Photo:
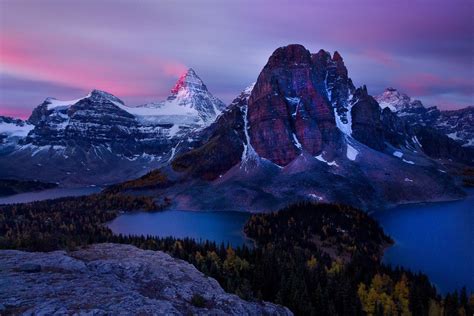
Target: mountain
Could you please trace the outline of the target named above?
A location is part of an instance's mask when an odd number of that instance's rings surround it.
[[[439,117],[446,117],[452,127],[461,114],[441,114],[434,120],[429,119],[436,109],[428,108],[393,89],[388,90],[382,97],[372,97],[365,86],[355,88],[342,57],[338,52],[331,54],[323,50],[313,54],[300,45],[289,45],[278,49],[272,54],[253,85],[249,86],[227,107],[210,93],[205,85],[191,68],[181,76],[166,100],[132,107],[107,92],[96,90],[78,100],[64,101],[48,98],[34,110],[27,122],[5,119],[1,126],[12,132],[4,132],[0,153],[0,177],[53,181],[65,185],[106,184],[144,176],[119,187],[140,190],[146,183],[146,192],[171,198],[179,209],[233,209],[252,210],[273,209],[305,199],[351,204],[367,210],[400,203],[460,198],[463,194],[447,171],[447,166],[474,165],[474,153],[470,148],[450,138],[451,134],[441,129],[442,122]],[[462,118],[469,131],[469,108]]]
[[[28,134],[35,126],[20,119],[15,119],[10,117],[0,116],[0,152],[12,150],[18,142],[21,139],[25,138]]]
[[[137,116],[144,122],[158,120],[162,123],[173,123],[177,121],[192,124],[206,125],[213,122],[218,115],[225,109],[226,105],[221,101],[210,93],[205,85],[192,68],[191,68],[178,79],[175,85],[171,90],[171,94],[166,100],[142,105],[127,110]]]
[[[463,194],[440,160],[429,157],[437,155],[428,148],[448,148],[448,152],[442,154],[462,163],[473,163],[473,158],[461,146],[447,137],[423,127],[413,128],[389,109],[382,109],[365,87],[354,88],[340,53],[330,54],[322,50],[313,55],[301,45],[291,45],[277,49],[270,57],[254,85],[243,91],[209,127],[195,133],[195,141],[177,147],[177,155],[169,165],[121,188],[170,198],[178,209],[221,210],[225,209],[255,211],[272,210],[296,201],[309,200],[344,203],[367,209],[375,209],[401,203],[461,198]],[[159,179],[153,187],[151,179]],[[146,192],[141,188],[141,184],[146,184]]]
[[[474,106],[471,106],[457,110],[449,110],[443,111],[434,106],[426,108],[419,100],[415,100],[393,88],[387,88],[383,93],[375,97],[382,108],[388,108],[409,123],[432,127],[441,133],[460,143],[464,147],[469,147],[474,149]]]
[[[179,143],[193,140],[187,135],[194,130],[203,128],[210,124],[225,107],[223,102],[212,96],[202,81],[193,70],[189,69],[178,81],[165,101],[134,107],[126,106],[123,101],[109,93],[98,90],[91,91],[87,96],[72,101],[61,101],[54,98],[48,98],[35,108],[27,121],[16,120],[4,118],[0,122],[0,133],[2,141],[0,145],[0,177],[8,177],[59,182],[64,185],[102,184],[126,180],[158,167],[172,158],[174,154],[174,149]]]

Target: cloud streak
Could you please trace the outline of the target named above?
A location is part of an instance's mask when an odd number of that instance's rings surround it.
[[[389,2],[376,0],[348,1],[288,1],[171,1],[85,0],[74,4],[55,0],[35,1],[0,1],[0,114],[21,112],[23,117],[47,96],[77,97],[93,88],[106,90],[134,105],[165,97],[176,79],[187,67],[193,67],[203,79],[211,91],[228,102],[255,78],[275,48],[292,43],[301,43],[313,51],[323,49],[340,52],[348,65],[351,77],[359,85],[366,84],[372,93],[378,93],[388,86],[398,87],[432,105],[441,103],[450,107],[473,103],[472,88],[474,27],[471,15],[474,9],[474,2],[467,0],[442,1],[438,0],[422,1],[402,0]]]

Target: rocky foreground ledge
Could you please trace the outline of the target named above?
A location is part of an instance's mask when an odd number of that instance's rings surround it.
[[[46,253],[9,250],[0,250],[0,314],[29,314],[42,315],[65,314],[110,315],[129,314],[152,315],[210,315],[292,315],[288,308],[265,302],[248,302],[224,291],[215,279],[207,277],[190,264],[184,261],[176,259],[162,252],[141,250],[133,246],[107,243],[98,244],[73,252],[58,251]]]

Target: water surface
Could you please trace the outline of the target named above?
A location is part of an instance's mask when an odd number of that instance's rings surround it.
[[[28,192],[9,196],[0,198],[0,204],[5,204],[24,203],[43,200],[52,199],[63,197],[82,196],[100,192],[102,188],[100,187],[94,187],[90,187],[76,188],[56,188],[33,192]]]
[[[202,212],[175,210],[169,210],[167,211],[148,213],[147,212],[123,214],[112,221],[107,225],[115,234],[134,235],[151,235],[159,237],[166,237],[171,236],[177,238],[184,238],[188,237],[193,238],[199,241],[210,240],[219,243],[231,244],[233,246],[239,246],[245,244],[249,246],[252,244],[250,240],[246,238],[242,230],[245,223],[251,214],[242,212]]]
[[[420,271],[428,275],[430,279],[442,293],[459,289],[464,285],[470,290],[474,290],[474,190],[470,189],[468,199],[452,202],[417,204],[400,206],[392,209],[376,212],[372,215],[379,221],[386,233],[392,237],[396,243],[386,251],[382,262],[395,266],[399,265],[410,269],[415,272]]]
[[[468,199],[452,202],[404,205],[388,210],[377,212],[372,214],[381,224],[385,231],[396,241],[395,245],[389,248],[384,255],[383,261],[394,266],[399,265],[416,272],[421,271],[429,276],[430,280],[443,292],[452,291],[466,285],[470,290],[474,290],[474,190],[470,190]],[[245,237],[242,231],[243,226],[251,214],[238,212],[200,212],[173,210],[153,213],[135,213],[123,214],[108,224],[115,234],[150,235],[161,237],[172,236],[176,238],[190,237],[199,240],[210,240],[219,243],[229,243],[234,246],[245,244],[251,245],[250,241]]]

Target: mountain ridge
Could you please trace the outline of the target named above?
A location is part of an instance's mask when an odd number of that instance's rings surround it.
[[[379,103],[382,108],[388,108],[399,116],[403,117],[407,122],[424,126],[430,126],[459,143],[464,147],[471,147],[474,151],[474,106],[469,106],[455,110],[440,110],[435,106],[425,107],[422,102],[418,100],[414,100],[410,97],[394,88],[388,88],[381,94],[374,97]]]
[[[403,203],[459,198],[464,195],[446,171],[442,163],[426,154],[423,147],[434,141],[431,147],[444,146],[449,153],[455,148],[463,153],[463,149],[445,136],[436,134],[434,138],[422,127],[418,129],[412,128],[388,109],[382,110],[364,86],[356,89],[349,78],[340,54],[336,54],[337,68],[327,52],[312,54],[300,45],[290,45],[276,50],[262,70],[252,91],[243,92],[213,124],[201,132],[200,142],[192,143],[172,160],[171,165],[160,170],[172,183],[152,194],[165,195],[175,202],[174,207],[184,209],[232,209],[258,211],[275,209],[298,200],[312,200],[350,204],[365,209],[371,209]],[[458,159],[472,162],[472,156],[459,155]]]
[[[29,122],[27,135],[8,142],[9,146],[0,146],[1,176],[13,176],[60,182],[64,185],[109,184],[139,177],[152,170],[160,170],[168,180],[166,187],[154,192],[174,198],[177,207],[195,209],[233,208],[258,210],[278,208],[288,203],[304,199],[351,204],[365,209],[409,202],[459,198],[463,195],[452,177],[446,174],[447,165],[472,164],[474,154],[433,127],[413,123],[387,107],[382,109],[376,99],[370,95],[366,86],[355,88],[340,53],[321,50],[313,54],[301,45],[290,45],[276,49],[253,85],[245,90],[226,108],[212,96],[194,70],[190,69],[177,80],[167,100],[135,107],[126,106],[120,99],[106,92],[94,90],[86,97],[64,102],[49,98],[34,110]],[[170,103],[178,109],[187,109],[182,115],[161,110]],[[205,115],[195,115],[200,105]]]
[[[19,127],[14,135],[10,131],[13,127],[11,120],[0,126],[0,133],[5,140],[0,143],[0,162],[5,168],[0,168],[0,176],[51,180],[60,182],[64,185],[99,184],[119,182],[147,172],[167,162],[173,155],[172,150],[179,142],[192,140],[187,136],[192,130],[208,126],[223,107],[223,102],[214,97],[194,71],[190,68],[174,85],[172,94],[161,105],[161,111],[153,111],[148,108],[130,107],[117,97],[105,91],[93,90],[86,96],[70,101],[63,101],[49,97],[33,110],[28,120],[14,123]],[[165,113],[173,105],[190,109],[189,113]],[[170,104],[169,99],[177,100],[177,104]]]

